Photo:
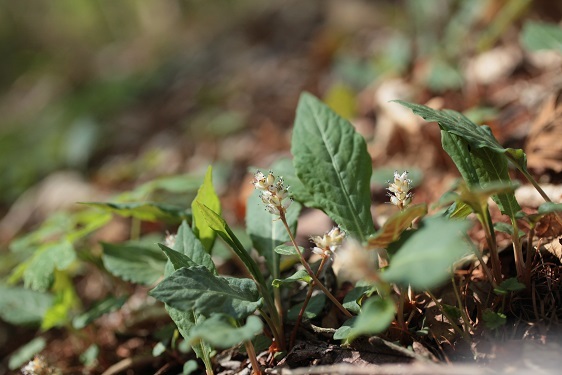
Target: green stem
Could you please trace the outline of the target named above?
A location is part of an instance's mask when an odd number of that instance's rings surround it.
[[[532,261],[534,254],[532,242],[534,236],[535,230],[535,226],[532,222],[527,236],[527,241],[526,256],[525,263],[526,279],[530,281],[530,277],[532,264]]]
[[[485,233],[491,257],[492,269],[496,283],[500,284],[502,280],[501,267],[501,263],[499,257],[495,235],[490,213],[487,207],[481,211],[483,212],[478,215],[483,226]]]
[[[246,351],[250,360],[253,370],[253,374],[260,375],[262,374],[261,370],[258,363],[256,354],[255,349],[251,341],[247,341],[243,344],[245,344]]]
[[[342,306],[341,304],[332,294],[318,279],[304,258],[303,254],[301,252],[287,223],[286,218],[283,211],[281,211],[280,217],[289,235],[291,241],[298,255],[300,261],[303,266],[314,282],[325,294],[336,306],[346,317],[351,318],[353,315]]]
[[[514,257],[518,278],[522,280],[527,287],[529,287],[528,281],[526,277],[525,266],[522,250],[522,246],[519,237],[519,232],[516,220],[513,216],[511,219],[513,230],[512,239],[514,251]]]
[[[134,216],[131,220],[130,239],[133,241],[137,241],[140,239],[141,229],[141,220],[135,217]]]

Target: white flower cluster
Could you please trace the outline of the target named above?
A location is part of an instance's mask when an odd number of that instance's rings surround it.
[[[288,187],[284,187],[284,182],[282,176],[277,181],[271,170],[266,177],[259,169],[254,175],[254,178],[252,182],[255,188],[261,191],[260,197],[262,201],[266,206],[266,210],[272,214],[277,215],[285,214],[287,209],[292,202],[288,195]]]
[[[400,208],[401,210],[405,208],[410,204],[412,200],[413,194],[410,190],[410,185],[412,181],[408,177],[408,172],[406,171],[400,174],[396,170],[394,173],[394,182],[389,181],[389,187],[386,189],[389,191],[388,195],[390,198],[390,202]]]
[[[326,233],[322,236],[314,236],[310,239],[317,245],[311,250],[315,253],[323,257],[328,257],[332,256],[333,252],[341,245],[343,240],[345,236],[345,232],[340,231],[339,227],[333,227],[330,231]]]

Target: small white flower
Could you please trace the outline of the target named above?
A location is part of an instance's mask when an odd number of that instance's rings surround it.
[[[281,176],[276,182],[276,177],[271,170],[266,177],[259,169],[254,175],[252,183],[256,189],[261,191],[260,197],[266,208],[266,210],[272,214],[280,216],[286,213],[287,209],[293,201],[289,198],[288,191],[289,187],[284,187],[284,182]]]
[[[312,252],[319,255],[323,257],[331,257],[333,254],[342,243],[346,233],[340,231],[339,227],[333,227],[330,231],[326,233],[322,236],[314,236],[310,238],[316,245],[312,250]]]
[[[394,181],[392,182],[389,181],[389,187],[386,189],[390,192],[387,194],[390,198],[390,203],[398,207],[402,210],[410,204],[412,200],[413,194],[410,190],[410,185],[412,181],[408,177],[408,172],[404,171],[401,175],[396,170],[394,173]]]

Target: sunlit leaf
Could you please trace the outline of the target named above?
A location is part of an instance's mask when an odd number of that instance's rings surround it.
[[[189,225],[184,221],[180,226],[177,233],[174,244],[172,248],[178,252],[186,256],[197,265],[205,266],[210,271],[217,274],[215,265],[211,257],[204,247],[200,240],[195,235]]]
[[[204,267],[200,266],[192,268],[181,268],[166,278],[149,293],[155,298],[181,311],[193,310],[208,317],[217,312],[222,312],[238,319],[242,319],[251,314],[262,305],[262,299],[259,295],[257,287],[254,281],[249,279],[216,276]]]
[[[368,239],[368,246],[371,248],[385,248],[392,242],[396,241],[404,230],[408,229],[416,218],[423,216],[427,213],[427,204],[419,204],[410,206],[404,210],[397,212],[388,218],[380,230]]]
[[[451,269],[454,263],[464,255],[470,252],[470,246],[465,239],[466,230],[470,227],[470,222],[458,220],[451,220],[441,217],[431,217],[422,220],[419,229],[406,232],[395,245],[399,249],[391,259],[389,267],[381,275],[385,281],[405,286],[410,285],[417,290],[431,289],[449,278]]]
[[[204,218],[200,216],[199,211],[193,209],[195,202],[203,204],[215,212],[220,215],[221,211],[221,206],[219,198],[216,193],[212,181],[212,167],[209,165],[203,183],[199,189],[195,198],[192,204],[193,221],[192,225],[194,234],[198,237],[206,250],[210,252],[213,246],[216,236],[216,232],[211,228],[209,226]]]
[[[310,283],[312,279],[311,277],[306,270],[302,269],[298,270],[292,275],[284,279],[274,279],[271,284],[275,287],[279,287],[282,285],[291,284],[300,281],[307,283]]]
[[[150,245],[132,242],[134,243],[111,244],[102,242],[103,252],[102,258],[105,268],[114,275],[121,278],[126,281],[148,285],[155,283],[164,273],[164,269],[167,259],[165,255],[160,251],[156,245]]]
[[[71,311],[80,303],[74,287],[73,281],[66,273],[59,271],[55,271],[55,281],[52,288],[54,299],[53,303],[45,313],[41,326],[41,330],[47,330],[53,327],[62,326],[68,322]]]
[[[104,203],[103,202],[84,202],[83,204],[87,206],[94,207],[125,217],[133,217],[145,221],[155,222],[159,221],[178,222],[182,220],[191,220],[191,210],[169,204],[153,202]]]
[[[51,285],[54,280],[54,272],[56,269],[63,270],[69,267],[74,261],[76,257],[72,244],[65,240],[59,242],[46,244],[38,248],[23,272],[24,284],[31,289],[41,291],[47,290]]]
[[[229,348],[253,339],[257,335],[263,331],[263,324],[259,317],[251,315],[247,318],[245,326],[236,326],[236,322],[231,318],[222,314],[218,314],[211,317],[193,328],[190,333],[189,342],[195,342],[202,339],[207,342],[212,346],[219,349]]]
[[[305,93],[301,95],[297,111],[292,140],[292,151],[296,173],[303,184],[314,199],[314,207],[322,209],[346,232],[362,240],[375,232],[370,210],[370,195],[371,159],[367,151],[365,141],[362,136],[356,133],[352,125],[310,94]]]

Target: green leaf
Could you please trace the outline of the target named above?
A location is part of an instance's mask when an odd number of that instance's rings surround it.
[[[514,292],[523,290],[527,287],[522,283],[521,283],[516,279],[518,278],[510,278],[505,280],[496,288],[493,290],[498,294],[506,294],[510,292]]]
[[[183,267],[187,268],[196,266],[198,265],[186,255],[170,248],[163,244],[158,244],[158,245],[168,258],[172,265],[174,271]]]
[[[562,212],[562,203],[545,202],[538,207],[538,213],[526,215],[526,218],[532,223],[536,223],[542,219],[546,215],[558,212]]]
[[[263,331],[263,324],[259,317],[252,315],[248,317],[245,325],[238,327],[233,319],[223,314],[218,314],[211,317],[193,328],[190,335],[190,342],[195,342],[198,340],[203,340],[207,342],[212,346],[219,349],[229,348],[253,339],[257,335]]]
[[[294,283],[299,281],[304,282],[308,284],[313,280],[306,270],[302,269],[301,269],[299,270],[298,270],[292,275],[284,279],[274,279],[271,284],[275,287],[280,287],[281,285],[285,285]]]
[[[102,261],[107,270],[114,275],[126,281],[147,285],[155,283],[163,274],[167,258],[156,246],[133,242],[130,243],[116,244],[102,243],[103,251]]]
[[[495,231],[500,232],[501,232],[511,235],[509,236],[513,235],[513,226],[510,224],[502,222],[495,222],[493,226]]]
[[[325,305],[326,300],[326,296],[323,294],[318,294],[313,296],[312,296],[305,310],[303,317],[308,320],[313,319],[320,315]],[[301,310],[304,302],[302,302],[295,305],[288,310],[287,315],[287,319],[291,321],[296,321]]]
[[[388,328],[394,319],[396,311],[396,307],[391,299],[382,299],[378,295],[367,300],[363,306],[360,314],[351,321],[348,320],[334,335],[334,339],[342,340],[343,338],[348,344],[356,338],[363,335],[375,335],[384,331]]]
[[[359,283],[350,291],[345,295],[342,306],[354,314],[359,314],[361,307],[358,302],[361,299],[372,289],[372,285]]]
[[[477,186],[484,188],[497,181],[507,183],[511,181],[508,172],[508,158],[521,167],[526,168],[526,157],[521,150],[505,149],[497,141],[488,126],[477,126],[465,116],[452,110],[435,110],[425,106],[397,100],[396,102],[410,109],[416,114],[428,121],[436,121],[442,130],[442,141],[443,147],[453,160],[469,187]],[[512,193],[505,193],[492,196],[494,200],[498,205],[503,214],[513,217],[521,209]]]
[[[282,255],[290,256],[294,255],[298,255],[296,250],[294,246],[292,245],[278,245],[274,250],[277,254]],[[305,250],[302,246],[301,246],[298,247],[302,254]]]
[[[191,220],[191,211],[181,207],[169,204],[153,202],[105,203],[103,202],[83,202],[84,205],[98,208],[105,211],[117,214],[124,217],[133,217],[145,221],[153,222],[164,221],[175,223],[184,220]]]
[[[483,311],[482,316],[485,326],[489,329],[493,330],[505,325],[505,324],[507,320],[505,315],[501,313],[497,313],[489,309],[487,309]]]
[[[353,126],[312,95],[305,93],[301,95],[297,111],[292,140],[292,152],[294,156],[294,164],[297,175],[314,199],[314,207],[322,209],[346,232],[364,241],[366,237],[374,233],[374,227],[370,211],[370,193],[371,161],[363,137],[354,131]]]
[[[45,331],[53,327],[61,326],[67,324],[69,320],[69,316],[72,310],[80,303],[75,291],[73,282],[70,276],[64,272],[56,270],[54,274],[54,282],[52,288],[55,297],[53,303],[46,312],[41,323],[41,329]]]
[[[99,346],[95,344],[91,344],[83,353],[81,353],[79,358],[81,363],[85,366],[88,367],[92,367],[96,365],[98,356],[100,351]]]
[[[275,252],[275,248],[279,245],[284,243],[290,241],[290,237],[281,220],[275,216],[266,211],[263,203],[259,197],[259,192],[255,190],[248,200],[246,214],[246,225],[248,234],[252,241],[254,247],[260,255],[264,256],[268,268],[273,277],[279,277],[279,255]],[[299,203],[294,202],[287,211],[286,216],[287,222],[293,234],[296,233],[297,222],[301,207]]]
[[[44,315],[53,302],[53,296],[49,294],[35,291],[20,287],[11,287],[0,285],[0,315],[3,321],[16,325],[38,324],[42,319]]]
[[[521,37],[521,41],[525,49],[532,51],[545,50],[543,49],[552,50],[557,50],[558,52],[562,52],[562,28],[557,24],[532,21],[527,21],[523,26]]]
[[[85,327],[92,322],[103,315],[120,309],[127,300],[129,296],[114,297],[116,296],[111,296],[100,301],[95,304],[86,312],[82,314],[75,317],[72,322],[74,329],[81,329]]]
[[[185,220],[180,226],[174,244],[173,249],[182,254],[183,254],[193,261],[196,265],[200,265],[205,267],[214,274],[218,274],[214,263],[211,257],[204,247],[200,240],[195,235]]]
[[[381,229],[368,239],[368,244],[370,248],[385,248],[392,242],[396,241],[404,231],[410,227],[416,218],[427,214],[427,204],[419,204],[410,206],[404,210],[396,213],[389,217]]]
[[[77,258],[72,245],[69,241],[63,240],[59,242],[46,244],[38,248],[33,257],[29,262],[23,274],[24,282],[25,287],[40,291],[44,291],[48,289],[54,280],[54,272],[56,269],[63,270],[69,267],[74,261]]]
[[[196,202],[204,205],[208,207],[213,211],[220,215],[221,211],[221,206],[219,198],[216,193],[212,181],[212,167],[209,165],[203,183],[199,189],[195,198],[192,203],[193,221],[192,225],[194,234],[197,236],[203,245],[207,252],[210,252],[213,246],[216,236],[216,232],[211,228],[209,226],[204,218],[200,216],[200,211],[194,209],[194,205]]]
[[[252,276],[257,282],[259,285],[264,286],[266,285],[264,278],[256,262],[254,261],[227,224],[222,217],[203,204],[196,202],[195,209],[200,210],[202,215],[212,229],[216,231],[219,236],[226,242],[245,265]]]
[[[238,319],[242,319],[251,314],[263,304],[259,294],[254,280],[216,276],[204,267],[199,266],[192,268],[181,268],[165,279],[149,293],[155,298],[181,311],[194,310],[198,313],[208,316],[220,312],[224,313]]]
[[[470,226],[469,221],[451,220],[441,217],[431,217],[422,220],[420,228],[414,231],[407,231],[396,244],[398,250],[390,261],[390,265],[381,276],[385,281],[405,286],[411,285],[416,290],[430,289],[447,280],[454,262],[470,251],[469,243],[465,240],[465,232]]]
[[[306,206],[314,206],[314,199],[313,197],[305,186],[297,176],[293,164],[293,160],[288,158],[281,158],[274,163],[271,168],[278,176],[282,176],[285,182],[286,186],[289,186],[289,193],[290,197]],[[256,170],[253,167],[252,173]]]
[[[182,371],[182,375],[189,375],[193,373],[198,370],[198,363],[194,360],[192,359],[184,363],[183,369]]]
[[[10,357],[8,365],[9,369],[13,371],[14,370],[22,366],[27,362],[31,360],[34,356],[42,351],[46,347],[47,343],[46,339],[42,337],[36,337],[23,346],[16,350]]]

